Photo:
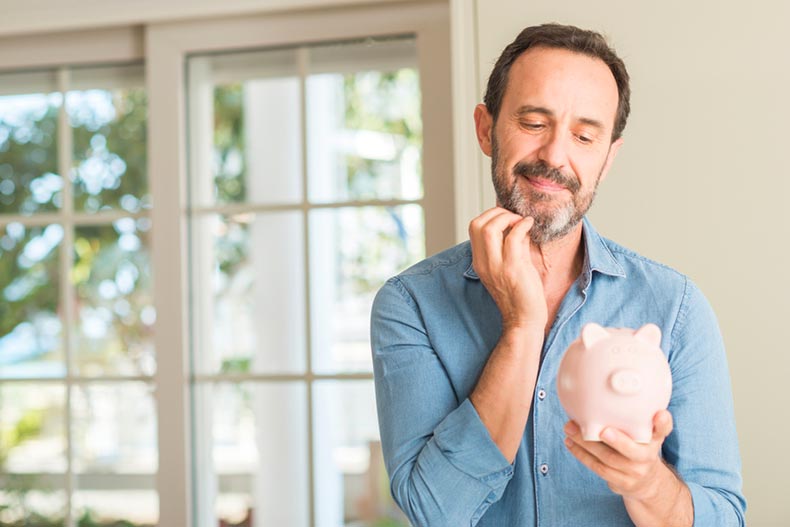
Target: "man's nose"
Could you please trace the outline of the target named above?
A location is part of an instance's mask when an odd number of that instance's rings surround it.
[[[567,167],[567,152],[565,140],[565,134],[558,130],[544,136],[544,141],[538,152],[539,159],[552,168],[563,169]]]

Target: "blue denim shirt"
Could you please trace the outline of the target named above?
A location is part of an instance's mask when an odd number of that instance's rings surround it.
[[[585,218],[584,227],[585,259],[582,272],[565,296],[544,343],[531,412],[515,461],[509,464],[491,438],[468,398],[501,334],[501,314],[472,267],[470,242],[465,242],[421,262],[388,281],[378,293],[372,311],[371,337],[378,412],[384,457],[394,498],[414,525],[422,527],[465,526],[493,527],[538,526],[552,527],[633,526],[620,496],[613,493],[604,481],[576,460],[563,445],[566,415],[557,398],[555,380],[560,358],[586,322],[595,322],[603,326],[636,328],[651,321],[662,329],[662,344],[672,370],[673,390],[669,407],[675,427],[664,443],[662,453],[691,489],[696,526],[724,527],[744,524],[745,501],[741,489],[740,463],[728,369],[722,339],[714,313],[704,296],[687,277],[600,237]]]

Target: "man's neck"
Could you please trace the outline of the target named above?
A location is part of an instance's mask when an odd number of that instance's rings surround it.
[[[540,274],[544,284],[571,281],[575,280],[581,272],[584,259],[584,246],[582,236],[583,227],[581,221],[571,232],[561,238],[539,246],[532,244],[531,253],[533,264]]]

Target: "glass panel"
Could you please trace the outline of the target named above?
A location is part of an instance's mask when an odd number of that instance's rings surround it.
[[[62,95],[57,93],[0,96],[0,213],[27,214],[57,210],[62,204],[62,178],[58,171],[57,138],[57,124],[59,108],[62,103]]]
[[[423,213],[419,204],[394,207],[369,207],[313,210],[310,214],[312,340],[314,369],[321,373],[372,371],[369,337],[370,306],[377,291],[387,279],[424,257]]]
[[[117,525],[112,522],[125,521],[135,525],[155,525],[158,520],[158,501],[155,483],[157,467],[157,443],[156,416],[152,386],[141,382],[97,383],[74,387],[72,402],[73,406],[74,469],[77,474],[77,488],[74,498],[74,511],[78,520],[91,526],[90,520],[101,525]]]
[[[64,232],[62,226],[54,224],[42,227],[26,227],[18,223],[11,223],[0,229],[0,290],[2,294],[0,301],[0,377],[57,377],[65,375],[65,367],[61,333],[62,325],[59,315],[59,254]]]
[[[196,387],[196,466],[199,474],[195,480],[196,512],[197,524],[201,527],[215,527],[218,519],[223,526],[279,525],[293,527],[307,526],[309,517],[307,471],[307,416],[306,391],[303,383],[283,382],[271,384],[252,383],[205,385]]]
[[[65,513],[65,472],[67,468],[66,457],[65,408],[65,389],[62,385],[30,383],[0,383],[0,526],[33,525],[62,525]]]
[[[303,372],[305,368],[305,314],[303,224],[301,211],[265,214],[242,214],[231,217],[208,216],[193,221],[192,283],[195,302],[192,328],[197,360],[196,367],[199,373],[264,373]]]
[[[64,473],[67,468],[65,453],[65,390],[62,385],[25,383],[0,383],[0,467],[3,473],[25,474]]]
[[[389,485],[382,455],[376,413],[373,381],[319,381],[314,384],[314,434],[317,439],[314,443],[316,518],[318,527],[362,526],[371,527],[385,525],[389,527],[410,525],[390,496]]]
[[[96,89],[69,92],[66,97],[66,107],[73,132],[73,174],[75,209],[90,212],[108,209],[122,209],[132,213],[151,207],[147,181],[147,97],[143,87],[124,87],[115,89]]]
[[[300,202],[302,195],[302,167],[300,87],[295,50],[276,50],[190,58],[189,65],[190,145],[193,206],[241,202],[267,204]]]
[[[394,66],[386,70],[387,64],[383,59],[381,65],[371,64],[374,69],[313,74],[307,80],[308,193],[311,202],[331,202],[353,200],[392,199],[420,199],[422,195],[422,127],[420,103],[419,77],[416,68]],[[353,53],[355,47],[381,47],[381,57],[387,58],[389,43],[366,43],[337,47],[338,52]],[[333,48],[317,48],[314,54],[321,60],[313,69],[325,70]],[[335,55],[333,65],[340,70],[354,69],[354,63],[347,59],[345,64]],[[416,57],[416,49],[410,48],[411,53]]]
[[[66,479],[64,475],[32,475],[6,474],[0,473],[0,527],[65,527],[66,501],[65,483]]]
[[[74,267],[72,271],[72,281],[76,287],[77,304],[77,319],[75,356],[76,368],[82,375],[153,375],[155,368],[152,331],[156,316],[152,298],[149,244],[147,232],[150,228],[150,219],[122,218],[110,225],[80,227],[76,229]]]

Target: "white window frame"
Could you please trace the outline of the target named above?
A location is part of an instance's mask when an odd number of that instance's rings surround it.
[[[376,36],[412,34],[416,36],[423,117],[423,171],[426,254],[436,253],[454,242],[457,232],[454,205],[452,99],[449,7],[447,0],[427,0],[420,2],[390,2],[358,6],[297,10],[215,19],[147,24],[143,27],[126,27],[54,34],[0,37],[0,72],[62,66],[118,63],[145,60],[149,108],[148,131],[148,182],[153,204],[150,214],[152,268],[157,319],[154,327],[157,371],[154,377],[158,438],[157,488],[160,509],[159,526],[195,526],[192,480],[193,476],[190,349],[187,205],[186,61],[189,54],[355,39]],[[68,250],[68,239],[63,239],[64,252]]]
[[[160,525],[194,525],[191,489],[182,483],[192,481],[190,441],[191,424],[188,413],[190,397],[189,339],[187,309],[188,283],[186,255],[187,221],[186,93],[185,65],[188,54],[247,49],[408,33],[416,34],[423,104],[424,168],[426,247],[429,254],[446,247],[455,237],[452,197],[452,155],[450,65],[449,13],[446,2],[425,2],[418,5],[389,5],[361,8],[347,8],[194,22],[150,25],[146,29],[147,69],[149,101],[150,185],[154,200],[152,250],[156,284],[166,283],[170,293],[156,297],[157,319],[157,399],[160,419],[159,434],[160,462],[159,479]],[[157,207],[157,196],[168,196],[167,207]],[[173,247],[179,247],[178,255],[168,254]]]

